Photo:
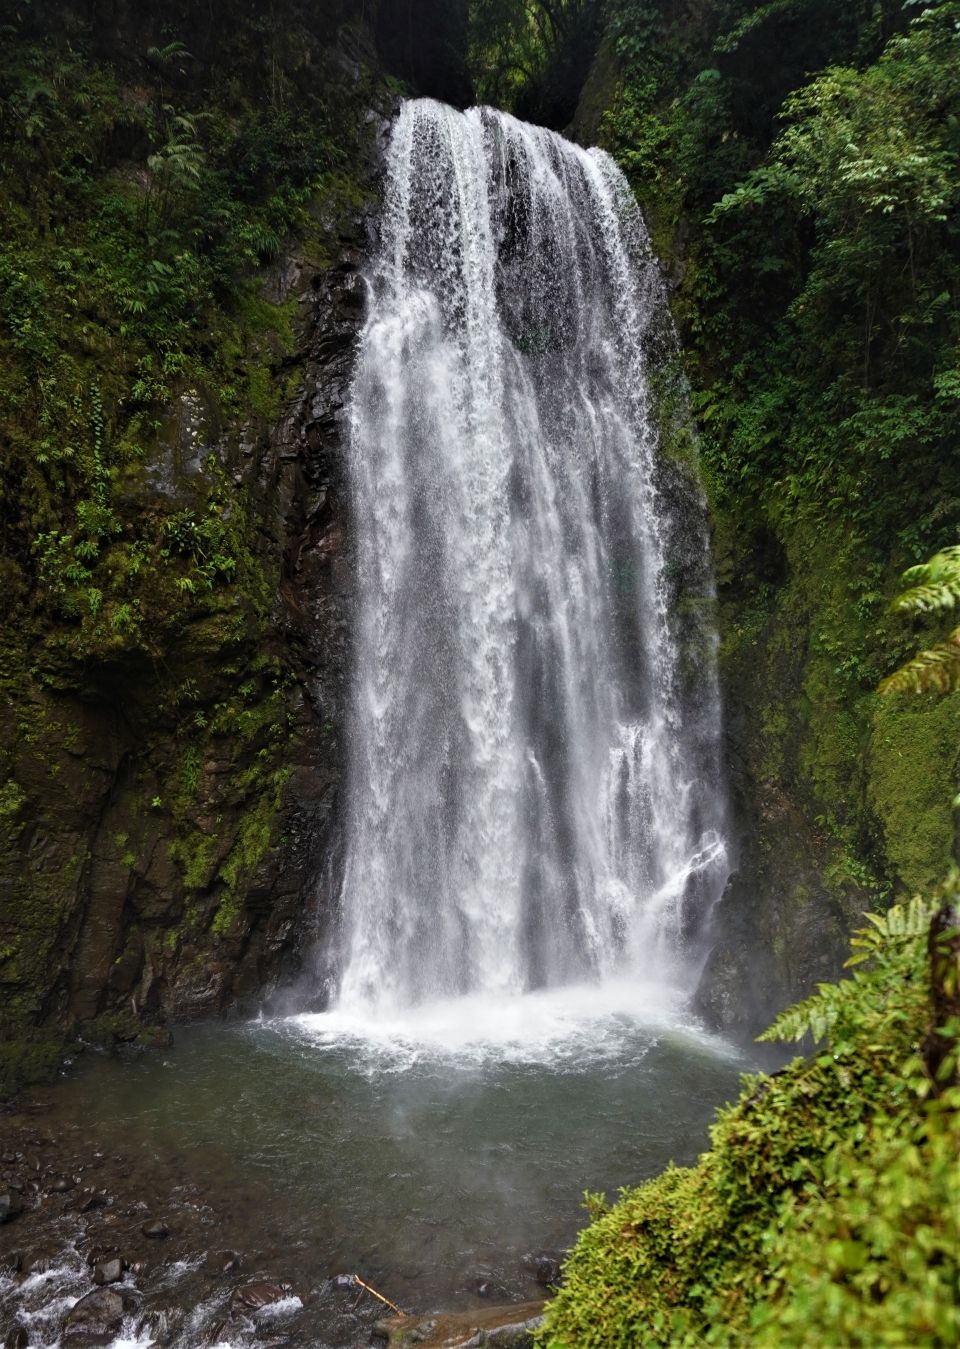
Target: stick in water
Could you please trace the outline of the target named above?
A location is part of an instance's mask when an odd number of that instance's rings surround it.
[[[351,1275],[355,1282],[397,1313],[402,1316],[405,1314],[395,1303],[380,1293],[356,1274]]]

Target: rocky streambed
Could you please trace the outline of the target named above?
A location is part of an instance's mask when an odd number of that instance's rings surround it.
[[[532,1251],[520,1262],[510,1289],[489,1269],[464,1272],[474,1286],[476,1309],[456,1314],[383,1316],[388,1304],[355,1271],[331,1269],[283,1241],[263,1187],[225,1185],[186,1155],[155,1153],[146,1157],[133,1140],[128,1150],[103,1149],[104,1140],[88,1121],[65,1119],[63,1094],[52,1088],[9,1103],[0,1121],[0,1337],[4,1349],[25,1349],[29,1346],[158,1345],[166,1346],[415,1344],[484,1344],[517,1347],[528,1343],[543,1301],[497,1306],[498,1298],[542,1292],[559,1278],[559,1252]]]
[[[455,1040],[439,1042],[411,1024],[367,1039],[323,1015],[179,1028],[173,1045],[123,1058],[87,1050],[60,1082],[20,1097],[0,1118],[0,1345],[46,1349],[86,1345],[240,1348],[245,1345],[367,1346],[375,1333],[401,1344],[522,1344],[537,1313],[519,1309],[542,1300],[559,1276],[559,1260],[584,1222],[583,1191],[614,1191],[700,1151],[715,1104],[734,1095],[745,1060],[684,1014],[600,1007],[596,989],[578,1007],[573,995],[522,998],[510,1018],[502,1007],[473,1010]],[[477,1040],[477,1027],[500,1026],[497,1041]]]

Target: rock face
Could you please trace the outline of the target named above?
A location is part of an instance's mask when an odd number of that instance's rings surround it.
[[[53,1067],[62,1036],[77,1033],[106,1045],[165,1043],[167,1021],[221,1013],[233,1003],[247,1003],[289,979],[327,912],[335,886],[335,847],[344,685],[352,574],[344,467],[344,401],[365,304],[361,274],[375,212],[379,168],[391,99],[372,76],[367,94],[380,105],[356,116],[362,128],[352,177],[312,203],[312,225],[262,274],[260,300],[288,330],[287,346],[263,350],[274,413],[251,410],[242,425],[225,423],[212,391],[187,385],[178,392],[142,474],[130,484],[124,510],[131,523],[157,509],[202,510],[214,474],[225,514],[242,513],[250,576],[225,592],[224,605],[150,635],[162,657],[135,645],[47,670],[42,684],[28,676],[0,713],[0,739],[12,747],[3,806],[6,835],[0,842],[0,892],[13,898],[0,909],[0,1095]],[[349,36],[331,53],[306,33],[303,58],[340,70],[349,87],[377,58]]]

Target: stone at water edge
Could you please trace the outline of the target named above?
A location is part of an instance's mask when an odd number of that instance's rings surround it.
[[[29,1344],[29,1336],[25,1327],[18,1325],[11,1329],[8,1333],[4,1341],[4,1349],[26,1349]]]
[[[61,1242],[54,1239],[49,1239],[27,1249],[23,1255],[22,1265],[24,1273],[28,1275],[35,1275],[47,1272],[63,1265],[68,1257],[64,1246]]]
[[[10,1221],[19,1215],[23,1210],[22,1196],[19,1189],[12,1186],[0,1193],[0,1224]]]
[[[96,1289],[79,1300],[67,1315],[63,1326],[62,1343],[66,1345],[87,1346],[107,1346],[121,1333],[124,1318],[138,1308],[139,1300],[130,1290],[104,1287]]]
[[[145,1222],[141,1227],[141,1232],[144,1237],[155,1239],[162,1239],[168,1237],[170,1229],[166,1223],[161,1219],[156,1219]]]

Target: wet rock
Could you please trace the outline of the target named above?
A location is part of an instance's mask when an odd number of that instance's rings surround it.
[[[544,1287],[558,1285],[561,1280],[561,1256],[545,1251],[538,1251],[524,1255],[521,1262],[525,1271]]]
[[[23,1211],[22,1195],[19,1189],[12,1186],[0,1193],[0,1224],[13,1220]]]
[[[235,1288],[231,1298],[232,1305],[254,1310],[282,1300],[290,1296],[292,1292],[291,1284],[265,1281],[258,1281]]]
[[[90,1212],[96,1209],[107,1207],[109,1203],[109,1197],[105,1194],[101,1192],[94,1192],[87,1195],[80,1203],[80,1212],[85,1213]]]
[[[142,1235],[148,1238],[155,1239],[162,1239],[168,1237],[170,1229],[164,1220],[160,1219],[154,1219],[146,1222],[142,1225],[141,1230]]]
[[[75,1188],[75,1183],[71,1178],[62,1176],[51,1178],[46,1187],[50,1193],[59,1194],[63,1194],[68,1192]]]
[[[124,1263],[119,1257],[99,1262],[95,1267],[94,1274],[94,1282],[100,1286],[118,1283],[122,1278],[124,1270]]]
[[[29,1336],[25,1326],[19,1325],[12,1328],[8,1333],[4,1341],[4,1349],[26,1349],[29,1344]]]
[[[103,1287],[95,1290],[79,1300],[68,1314],[64,1323],[62,1341],[63,1345],[82,1346],[108,1346],[120,1333],[125,1316],[137,1309],[138,1301],[129,1290]]]
[[[241,1267],[241,1259],[238,1253],[230,1250],[209,1251],[204,1262],[203,1269],[204,1273],[212,1277],[218,1277],[238,1272]]]

